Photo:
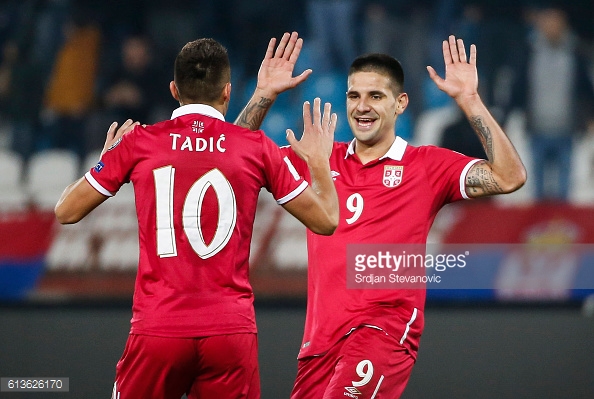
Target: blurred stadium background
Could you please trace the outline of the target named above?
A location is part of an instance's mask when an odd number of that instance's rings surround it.
[[[337,140],[348,141],[351,136],[343,114],[347,64],[341,61],[342,38],[330,42],[331,53],[324,52],[309,1],[168,1],[141,1],[5,0],[0,2],[0,197],[0,377],[70,377],[71,394],[52,394],[57,397],[106,397],[111,390],[116,362],[122,352],[128,330],[138,247],[133,188],[127,186],[76,226],[60,226],[53,218],[53,208],[62,190],[96,163],[109,122],[134,115],[147,124],[168,117],[176,105],[167,88],[175,55],[184,43],[199,37],[214,37],[227,46],[232,60],[233,93],[227,120],[234,120],[253,91],[257,70],[270,37],[280,37],[284,31],[297,30],[306,42],[296,70],[313,67],[314,73],[301,87],[278,98],[262,128],[280,145],[284,145],[284,128],[300,131],[301,103],[316,96],[332,102],[339,114]],[[449,205],[440,212],[429,237],[432,244],[510,244],[510,248],[563,244],[568,251],[558,256],[523,257],[504,250],[483,266],[489,289],[430,290],[419,358],[404,398],[594,398],[594,319],[594,125],[577,135],[572,162],[570,196],[565,201],[542,201],[534,197],[532,182],[510,196]],[[509,97],[521,41],[530,27],[531,12],[546,3],[535,0],[515,1],[423,0],[419,1],[335,1],[354,5],[348,30],[339,33],[350,38],[355,52],[386,51],[403,60],[411,106],[398,121],[398,134],[415,144],[442,144],[444,132],[459,116],[453,105],[429,84],[424,65],[442,66],[440,41],[450,32],[477,44],[482,94],[504,126],[532,174],[524,110],[511,107]],[[251,279],[255,291],[259,327],[263,399],[289,397],[304,320],[306,289],[306,253],[304,228],[273,202],[269,193],[263,192],[259,201],[251,257]],[[149,54],[131,52],[134,59],[147,58],[147,68],[134,83],[151,87],[140,91],[135,105],[114,103],[112,89],[119,83],[114,76],[136,76],[125,67],[127,40],[141,37]],[[590,74],[594,77],[594,4],[590,1],[576,1],[563,5],[590,61]],[[52,94],[78,91],[58,80],[92,89],[71,101],[88,104],[82,110],[51,103]],[[57,137],[55,127],[66,129],[74,125],[71,136]],[[30,394],[9,394],[13,398],[42,397]],[[327,66],[324,57],[336,61]],[[74,69],[62,67],[73,61]]]

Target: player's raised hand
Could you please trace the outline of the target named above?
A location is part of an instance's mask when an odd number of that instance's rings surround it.
[[[333,146],[334,136],[337,120],[337,114],[331,112],[331,104],[325,102],[323,115],[321,111],[321,102],[320,98],[315,98],[313,106],[313,117],[310,103],[308,101],[304,102],[303,109],[304,130],[301,139],[297,140],[292,129],[287,129],[287,139],[293,150],[302,159],[309,163],[318,160],[322,160],[327,161],[331,154]]]
[[[432,66],[426,66],[430,77],[440,90],[441,90],[458,102],[466,98],[474,96],[478,94],[478,77],[476,65],[476,47],[473,43],[470,47],[470,55],[468,60],[462,39],[457,39],[451,34],[447,41],[443,40],[442,47],[445,65],[445,79],[440,78]]]
[[[256,89],[268,93],[268,97],[277,95],[285,91],[295,87],[307,79],[308,76],[312,73],[312,69],[307,69],[297,76],[293,76],[295,64],[298,58],[303,45],[303,39],[298,37],[298,33],[293,31],[290,35],[288,32],[283,35],[275,50],[276,38],[272,38],[269,43],[266,53],[259,70]]]
[[[117,144],[123,135],[129,132],[135,128],[140,122],[135,122],[128,118],[118,129],[118,122],[113,122],[110,126],[107,132],[106,139],[103,149],[101,152],[101,156],[110,149]]]

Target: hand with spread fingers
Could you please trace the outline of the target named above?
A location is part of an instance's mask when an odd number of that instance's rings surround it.
[[[323,114],[321,112],[321,102],[320,98],[315,98],[313,106],[313,120],[312,115],[311,105],[308,101],[304,102],[303,109],[304,130],[301,139],[297,140],[292,130],[287,128],[287,140],[297,155],[308,163],[318,159],[327,162],[332,152],[335,131],[337,120],[337,114],[331,112],[331,103],[325,103]]]
[[[275,96],[285,91],[295,87],[307,79],[308,76],[312,73],[312,69],[307,69],[297,76],[293,76],[295,65],[301,51],[303,44],[303,39],[298,37],[297,31],[290,34],[285,32],[275,50],[276,38],[272,38],[269,43],[266,53],[258,73],[257,86],[256,90],[260,90],[265,94],[264,97],[268,97]]]
[[[439,77],[434,68],[430,66],[427,67],[430,77],[440,90],[441,90],[457,101],[466,98],[474,96],[478,94],[478,76],[476,64],[476,47],[473,43],[470,47],[470,55],[468,59],[466,53],[463,40],[450,35],[447,41],[445,39],[442,44],[445,66],[445,79]]]

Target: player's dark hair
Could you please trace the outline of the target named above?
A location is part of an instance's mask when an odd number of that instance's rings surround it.
[[[349,70],[349,76],[354,73],[359,72],[375,72],[387,76],[392,83],[392,90],[396,96],[402,92],[404,88],[404,74],[403,69],[399,61],[392,57],[386,54],[376,53],[372,53],[357,57],[352,63]]]
[[[202,38],[186,44],[177,55],[174,66],[174,80],[182,100],[192,103],[200,102],[211,103],[215,101],[219,98],[224,87],[230,80],[230,62],[226,48],[213,39],[207,38]]]

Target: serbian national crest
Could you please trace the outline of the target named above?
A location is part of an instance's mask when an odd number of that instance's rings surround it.
[[[402,180],[404,166],[386,165],[384,167],[384,171],[382,179],[384,186],[391,188],[398,186]]]

